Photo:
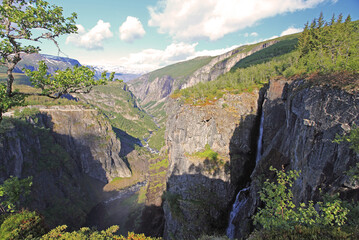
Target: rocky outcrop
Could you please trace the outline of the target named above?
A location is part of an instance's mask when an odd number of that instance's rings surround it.
[[[116,138],[108,121],[95,110],[85,108],[81,106],[55,106],[51,107],[37,106],[39,112],[35,116],[30,116],[23,120],[7,118],[2,121],[0,127],[0,182],[12,175],[21,178],[29,176],[33,176],[33,182],[30,200],[28,206],[41,212],[45,217],[47,224],[52,227],[61,224],[67,224],[72,227],[79,227],[85,222],[87,212],[99,201],[99,197],[102,193],[102,187],[114,177],[129,177],[131,173],[125,162],[119,157],[120,143]]]
[[[342,90],[328,87],[310,86],[303,80],[297,80],[291,83],[283,80],[278,80],[270,82],[270,87],[267,93],[263,108],[264,117],[263,152],[262,156],[251,176],[252,181],[248,195],[248,199],[236,218],[236,237],[242,237],[249,233],[251,226],[251,218],[259,204],[259,177],[270,178],[274,176],[269,170],[269,166],[273,166],[279,169],[283,166],[287,169],[293,169],[301,171],[300,177],[295,183],[293,190],[295,202],[299,202],[319,199],[320,189],[325,193],[341,192],[344,197],[348,193],[359,194],[355,186],[348,185],[348,180],[344,173],[359,160],[359,156],[350,149],[347,143],[339,144],[332,142],[337,134],[342,135],[355,124],[359,125],[359,93],[350,94]]]
[[[255,131],[256,127],[259,92],[243,93],[239,95],[233,95],[227,94],[212,105],[202,106],[194,106],[185,104],[173,99],[167,110],[168,118],[166,129],[166,141],[169,157],[169,167],[166,197],[164,208],[166,222],[165,229],[165,239],[174,236],[178,239],[194,239],[204,232],[222,231],[226,227],[229,208],[230,208],[236,186],[241,182],[245,182],[254,166],[252,166],[255,149]],[[203,151],[207,145],[218,154],[218,160],[198,157],[196,153]]]
[[[49,108],[39,108],[41,115],[40,120],[46,128],[51,128],[55,134],[55,138],[77,162],[81,172],[106,183],[116,177],[130,177],[131,173],[127,165],[119,156],[121,145],[120,141],[116,137],[108,121],[94,109],[88,109],[77,106],[62,106],[58,107],[54,106]]]

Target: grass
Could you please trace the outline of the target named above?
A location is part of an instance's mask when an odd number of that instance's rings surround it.
[[[151,137],[148,142],[150,147],[155,149],[160,150],[164,145],[165,147],[165,128],[163,127],[156,131],[155,131]]]
[[[149,81],[151,82],[158,77],[162,77],[167,75],[172,77],[173,78],[181,80],[187,77],[193,73],[198,69],[207,64],[212,60],[212,57],[198,57],[196,58],[191,60],[178,63],[171,65],[155,71],[151,72],[149,76]]]

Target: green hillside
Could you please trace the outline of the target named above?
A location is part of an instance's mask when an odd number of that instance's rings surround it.
[[[88,94],[76,96],[82,100],[100,110],[103,114],[107,116],[111,124],[114,128],[119,129],[136,138],[141,139],[148,136],[150,131],[154,131],[158,128],[150,116],[139,107],[133,94],[128,89],[126,83],[120,82],[110,82],[106,85],[97,86]]]
[[[196,58],[191,60],[178,63],[171,65],[168,66],[154,71],[149,74],[149,81],[152,82],[155,78],[165,76],[167,75],[179,80],[183,79],[187,77],[193,73],[198,69],[209,63],[212,59],[212,57],[198,57]]]

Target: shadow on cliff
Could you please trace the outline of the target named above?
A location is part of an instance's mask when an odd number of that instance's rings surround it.
[[[113,126],[112,127],[112,128],[116,135],[116,137],[120,139],[121,143],[121,149],[119,155],[122,156],[126,156],[134,150],[135,150],[135,145],[140,146],[141,141],[139,139],[132,136],[128,134],[124,131],[120,129]]]
[[[253,114],[248,115],[244,118],[242,118],[238,125],[235,129],[233,135],[230,140],[229,150],[230,158],[230,170],[231,182],[235,187],[237,192],[248,185],[250,181],[250,177],[255,167],[256,163],[256,156],[258,145],[257,147],[258,142],[260,127],[261,115],[263,110],[262,107],[264,100],[264,96],[268,86],[264,86],[259,92],[257,115]]]
[[[167,181],[167,190],[164,194],[164,198],[166,202],[164,207],[166,216],[171,218],[171,225],[167,230],[165,237],[172,235],[179,239],[196,239],[204,234],[209,235],[224,234],[227,227],[228,221],[228,208],[227,210],[228,201],[233,193],[233,189],[230,183],[217,178],[212,178],[204,175],[206,170],[197,168],[191,170],[199,173],[176,175],[176,165],[172,174]]]

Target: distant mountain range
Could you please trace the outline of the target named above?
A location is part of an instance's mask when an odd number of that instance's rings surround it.
[[[22,54],[22,60],[19,62],[14,70],[14,73],[24,73],[23,68],[33,70],[37,69],[38,61],[44,61],[48,67],[48,73],[53,74],[58,70],[63,70],[70,67],[70,68],[77,65],[82,66],[78,60],[70,58],[43,54]],[[125,82],[129,81],[138,77],[145,73],[144,71],[140,70],[136,71],[127,69],[121,66],[117,66],[107,65],[109,66],[101,65],[98,66],[94,65],[87,66],[96,71],[95,78],[100,78],[102,72],[107,71],[109,75],[111,72],[115,72],[115,79],[121,79]]]

